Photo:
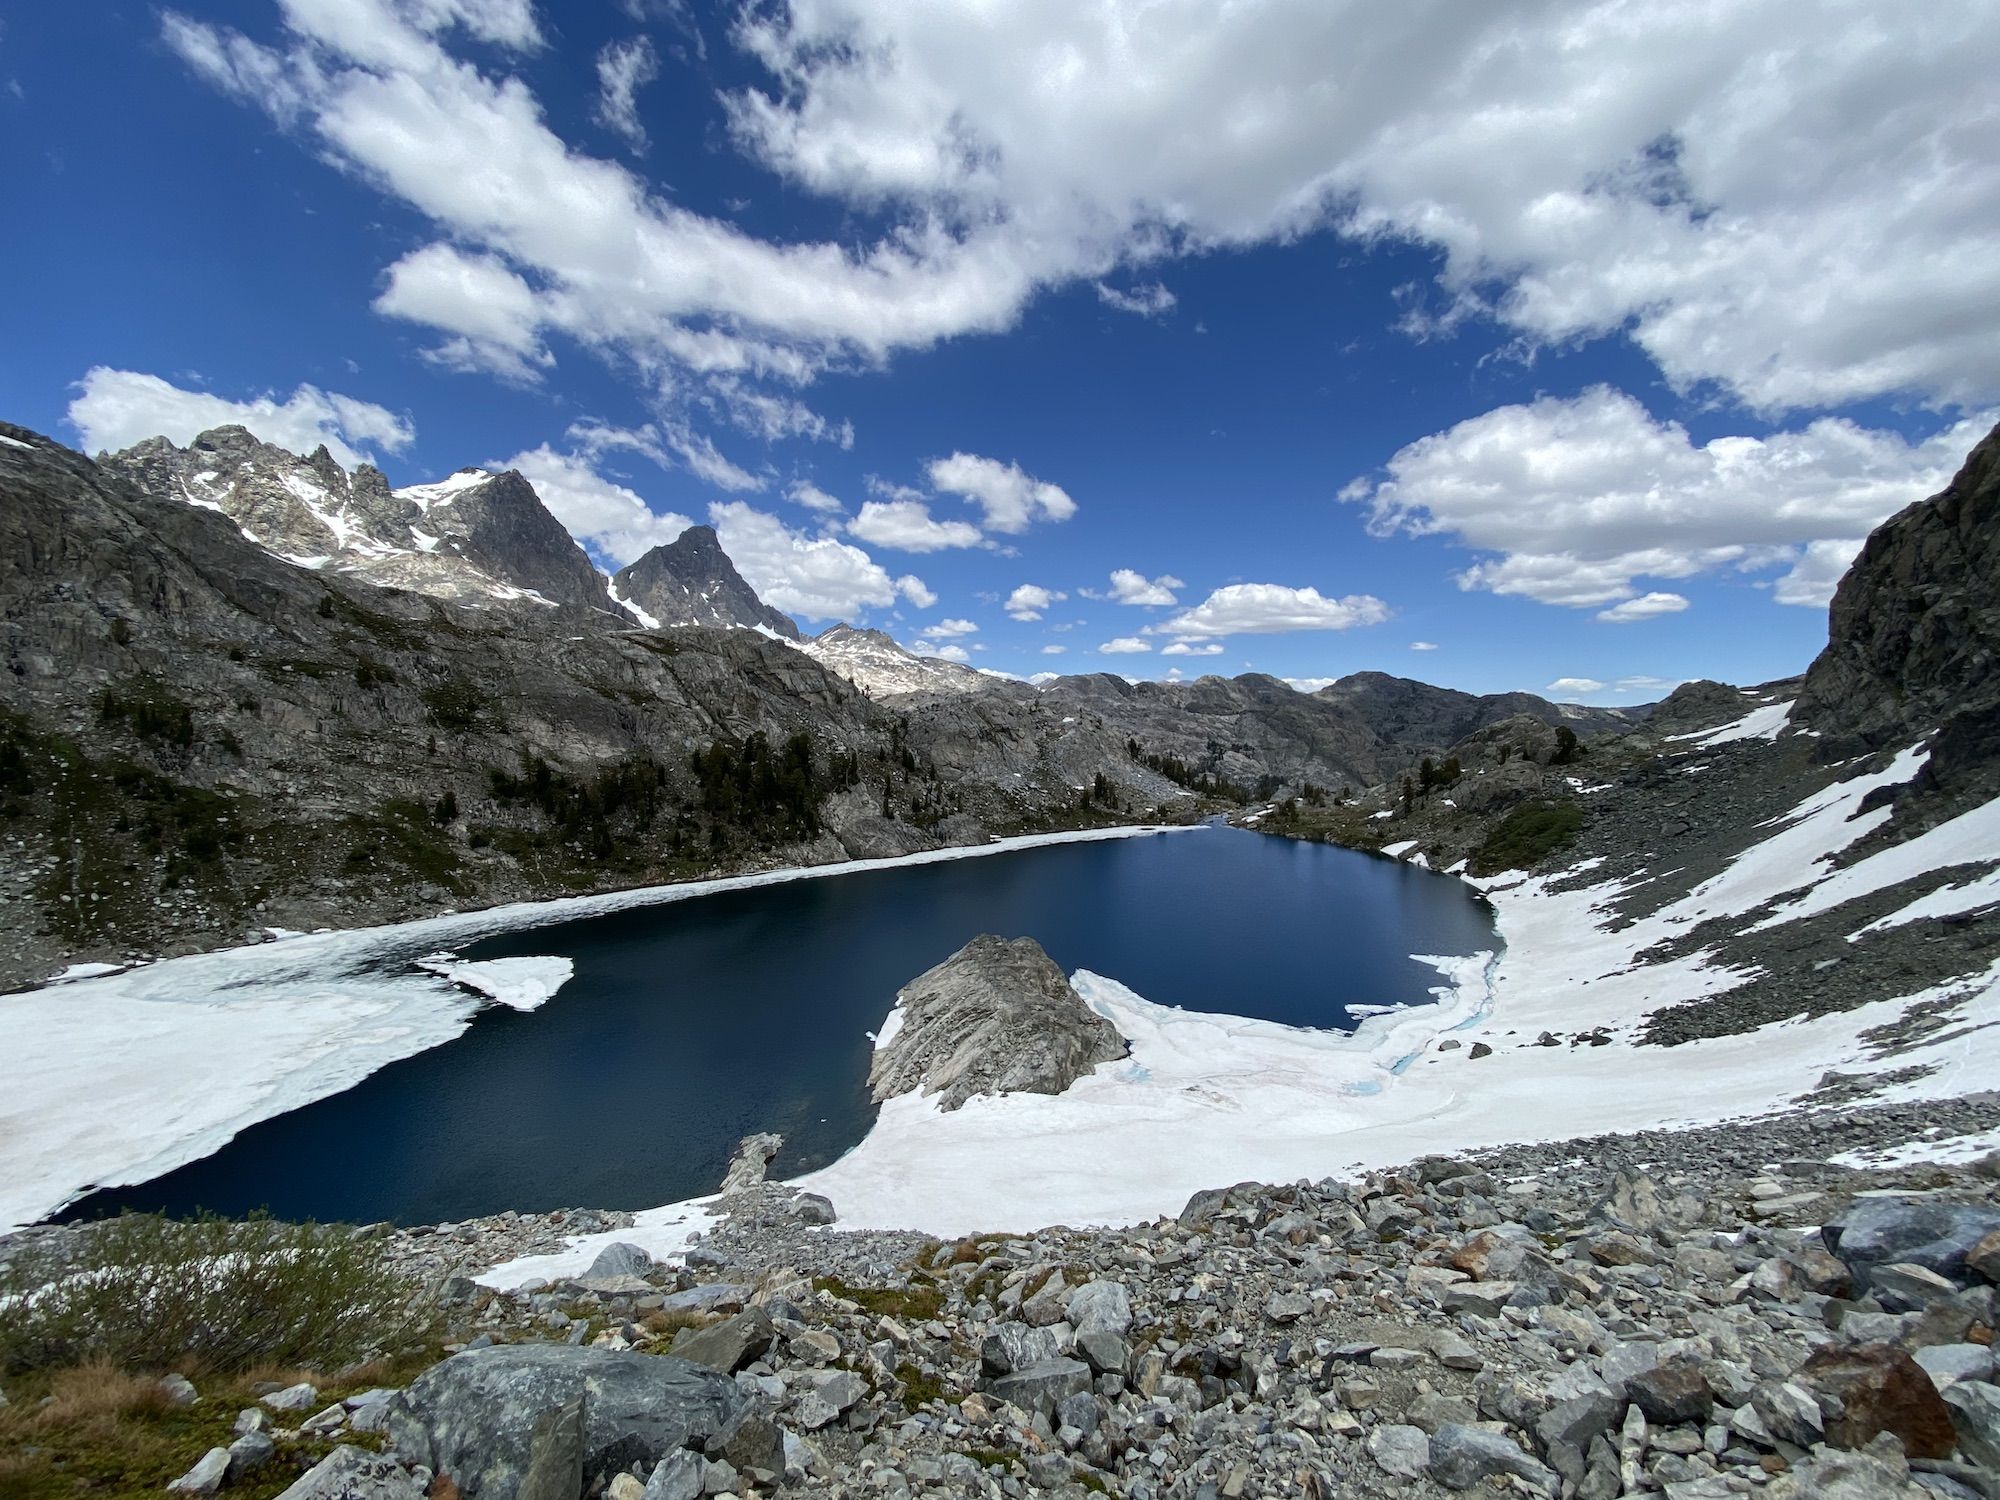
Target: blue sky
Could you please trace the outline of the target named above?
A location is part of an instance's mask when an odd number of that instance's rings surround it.
[[[91,449],[241,419],[272,441],[375,459],[399,485],[472,463],[517,463],[601,563],[622,563],[692,520],[711,520],[751,582],[811,627],[848,617],[998,671],[1271,672],[1305,682],[1371,667],[1480,691],[1522,687],[1603,702],[1639,701],[1688,676],[1754,681],[1802,669],[1822,640],[1830,586],[1868,528],[1938,486],[1989,424],[2000,378],[2000,176],[1980,125],[2000,15],[1987,7],[1837,6],[1809,25],[1795,3],[1517,6],[1209,5],[772,0],[751,8],[657,0],[235,0],[215,4],[36,7],[0,28],[0,112],[11,148],[0,414]]]

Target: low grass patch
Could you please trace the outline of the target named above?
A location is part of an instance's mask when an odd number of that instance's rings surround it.
[[[257,1382],[312,1382],[326,1405],[374,1386],[401,1386],[442,1355],[433,1347],[400,1359],[379,1361],[327,1375],[295,1366],[261,1365],[224,1378],[187,1363],[200,1397],[192,1407],[173,1406],[155,1374],[136,1374],[102,1362],[34,1374],[9,1383],[10,1405],[0,1409],[0,1495],[7,1500],[111,1500],[115,1497],[158,1497],[211,1448],[230,1444],[237,1412],[258,1405]],[[325,1438],[280,1438],[271,1464],[228,1485],[231,1500],[265,1500],[280,1493],[338,1443],[380,1447],[379,1435],[342,1431]],[[284,1418],[278,1425],[294,1426],[297,1418]]]
[[[905,1361],[897,1366],[895,1373],[897,1379],[903,1386],[902,1404],[907,1411],[914,1414],[930,1402],[948,1400],[948,1393],[941,1380],[920,1370],[913,1362]]]
[[[672,1310],[662,1308],[648,1312],[639,1325],[651,1334],[664,1337],[674,1335],[685,1329],[698,1329],[709,1325],[713,1320],[710,1316],[696,1311],[676,1309]]]
[[[80,1257],[64,1264],[45,1254],[25,1253],[0,1270],[0,1370],[12,1375],[71,1370],[99,1363],[138,1373],[190,1367],[232,1375],[263,1365],[343,1365],[420,1342],[428,1330],[411,1313],[411,1288],[389,1269],[379,1244],[338,1226],[290,1225],[262,1219],[174,1221],[148,1215],[128,1215],[97,1226]]]
[[[900,1288],[877,1288],[853,1287],[835,1277],[820,1277],[813,1280],[814,1288],[855,1304],[871,1314],[918,1322],[934,1319],[942,1309],[943,1299],[940,1289],[926,1278],[913,1280],[910,1285]]]

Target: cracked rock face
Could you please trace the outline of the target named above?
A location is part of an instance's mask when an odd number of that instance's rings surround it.
[[[1099,1065],[1126,1055],[1126,1043],[1108,1021],[1089,1010],[1059,967],[1034,940],[982,935],[902,989],[869,1073],[872,1096],[877,1102],[915,1091],[938,1098],[941,1109],[954,1111],[975,1095],[1023,1092],[1058,1094]]]

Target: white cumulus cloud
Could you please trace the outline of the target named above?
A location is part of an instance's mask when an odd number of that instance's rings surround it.
[[[1585,677],[1559,677],[1545,686],[1545,692],[1566,698],[1583,697],[1603,692],[1607,685],[1601,681]]]
[[[1152,651],[1152,645],[1142,637],[1129,636],[1115,638],[1100,645],[1098,649],[1102,654],[1138,654]]]
[[[1434,651],[1439,649],[1436,643],[1421,640],[1410,642],[1409,650],[1423,652]]]
[[[1031,477],[1016,465],[957,451],[948,457],[932,461],[927,468],[928,480],[936,491],[960,495],[983,510],[985,528],[1004,534],[1020,534],[1037,520],[1064,521],[1075,515],[1076,503],[1060,486]]]
[[[2000,52],[2000,13],[1988,6],[1863,7],[1818,25],[1785,0],[1742,0],[1720,10],[1702,0],[1554,0],[1528,7],[1287,0],[1222,8],[1187,0],[995,7],[975,0],[848,0],[760,8],[738,34],[776,81],[730,98],[736,137],[776,169],[818,193],[962,222],[966,254],[996,233],[1029,284],[1154,264],[1186,251],[1270,241],[1330,227],[1424,244],[1441,256],[1428,329],[1486,315],[1540,345],[1623,331],[1681,388],[1714,381],[1757,407],[1825,406],[1898,391],[1947,399],[1991,399],[2000,378],[2000,160],[1990,150],[1990,59]]]
[[[1681,424],[1658,421],[1633,397],[1600,385],[1579,395],[1499,408],[1404,447],[1389,460],[1384,479],[1350,483],[1342,498],[1367,503],[1376,534],[1445,535],[1490,556],[1460,574],[1461,586],[1583,608],[1634,599],[1639,578],[1681,579],[1714,569],[1798,564],[1813,543],[1854,543],[1901,507],[1940,488],[1991,421],[1988,414],[1949,424],[1921,443],[1834,417],[1766,437],[1728,436],[1697,444]],[[1822,548],[1814,567],[1834,554]]]
[[[1689,606],[1689,601],[1683,596],[1674,592],[1654,591],[1627,600],[1597,613],[1595,619],[1612,623],[1630,623],[1685,611]]]
[[[810,481],[800,480],[790,485],[786,491],[787,498],[807,509],[821,514],[836,515],[843,513],[843,506],[838,499]]]
[[[1380,623],[1392,613],[1384,602],[1371,595],[1350,595],[1335,599],[1323,597],[1314,587],[1295,588],[1267,583],[1232,584],[1214,591],[1200,604],[1156,626],[1158,631],[1193,638],[1316,630],[1341,630]]]
[[[1161,655],[1172,656],[1210,656],[1222,654],[1226,648],[1219,642],[1213,641],[1202,643],[1188,641],[1175,641],[1162,649]]]
[[[1839,582],[1859,552],[1865,538],[1814,541],[1807,544],[1789,571],[1773,583],[1773,597],[1778,603],[1808,607],[1824,607],[1830,603]]]
[[[931,514],[928,504],[919,499],[866,500],[847,528],[857,538],[880,546],[920,553],[978,546],[984,538],[978,526],[966,521],[940,521]]]
[[[1182,580],[1171,575],[1163,575],[1150,580],[1134,569],[1116,569],[1110,575],[1111,590],[1109,597],[1119,604],[1145,606],[1173,606],[1179,601],[1174,591],[1186,586]]]
[[[1066,593],[1031,584],[1023,584],[1012,590],[1004,604],[1005,612],[1016,621],[1029,622],[1041,619],[1043,613],[1053,604],[1068,599]]]
[[[335,459],[348,467],[370,460],[374,451],[400,452],[415,439],[411,421],[378,404],[303,384],[282,400],[271,392],[240,401],[180,387],[156,375],[97,366],[85,373],[65,414],[87,451],[118,450],[157,435],[183,446],[205,429],[240,424],[266,442],[303,455],[324,444]]]
[[[886,607],[896,602],[899,584],[864,551],[834,538],[812,538],[790,529],[778,518],[739,500],[712,503],[708,512],[726,554],[761,597],[775,607],[815,619],[852,618],[871,606]]]

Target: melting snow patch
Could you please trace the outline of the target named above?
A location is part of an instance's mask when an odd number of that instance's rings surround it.
[[[1787,726],[1794,701],[1785,701],[1760,707],[1740,719],[1714,729],[1667,737],[1675,741],[1692,741],[1696,746],[1707,747],[1751,739],[1775,740]]]
[[[484,484],[494,476],[485,471],[475,469],[454,472],[445,479],[434,483],[408,487],[394,491],[395,497],[414,504],[424,513],[437,506],[451,503],[460,493]]]
[[[536,1010],[556,993],[573,975],[573,961],[566,956],[520,957],[474,962],[459,960],[454,954],[440,953],[418,961],[418,967],[491,998],[499,1004],[521,1012]]]
[[[1979,1133],[1910,1141],[1901,1146],[1866,1148],[1829,1157],[1830,1164],[1849,1168],[1874,1169],[1893,1168],[1926,1163],[1960,1164],[1976,1160],[2000,1148],[2000,1130]]]
[[[607,579],[606,584],[608,595],[613,603],[628,613],[638,624],[647,629],[660,629],[660,621],[635,602],[626,599],[618,593],[614,580]]]
[[[33,451],[35,445],[0,434],[0,444],[26,451]]]
[[[46,982],[52,984],[69,982],[123,972],[127,966],[119,963],[87,962],[70,965],[60,973],[53,976]]]

